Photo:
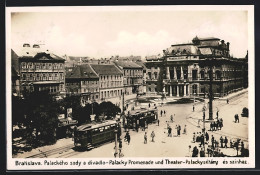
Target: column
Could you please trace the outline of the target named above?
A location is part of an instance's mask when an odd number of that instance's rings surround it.
[[[184,85],[184,96],[186,96],[186,85]]]
[[[170,86],[170,98],[172,95],[172,86],[170,84],[169,88]]]
[[[179,97],[179,86],[177,84],[177,97]]]
[[[177,78],[176,67],[174,67],[174,80],[178,79]]]
[[[184,75],[183,77],[183,69],[181,65],[181,75],[180,79],[183,79]]]
[[[187,89],[188,93],[187,91],[188,95],[190,95],[190,85],[187,85]]]
[[[166,67],[167,71],[166,69],[166,78],[169,79],[170,79],[170,74],[169,67]]]

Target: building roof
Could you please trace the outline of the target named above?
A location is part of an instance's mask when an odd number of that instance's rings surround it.
[[[201,41],[210,40],[221,40],[219,38],[211,37],[207,37],[203,38],[199,38],[197,39]]]
[[[111,64],[90,64],[90,65],[94,70],[96,73],[100,75],[100,74],[103,75],[114,75],[123,74],[115,65]]]
[[[143,69],[147,69],[143,61],[139,60],[141,61],[136,61],[135,63],[141,66],[142,66]]]
[[[209,48],[201,48],[199,49],[201,54],[204,55],[212,55],[212,50]]]
[[[114,63],[121,68],[137,68],[141,69],[143,67],[139,65],[132,61],[115,61]]]
[[[98,78],[98,75],[93,70],[90,66],[89,64],[83,64],[85,65],[81,65],[71,68],[67,68],[66,71],[66,78],[75,79],[79,79],[77,78],[81,79],[94,78]]]
[[[197,55],[198,53],[198,48],[192,44],[187,44],[183,45],[173,45],[169,48],[167,48],[167,53],[177,55]]]
[[[31,61],[36,60],[34,61],[39,60],[53,60],[60,61],[64,61],[66,60],[52,53],[41,52],[37,52],[39,53],[35,53],[37,54],[33,56],[22,56],[18,58],[21,59],[25,59],[25,60],[27,59]]]

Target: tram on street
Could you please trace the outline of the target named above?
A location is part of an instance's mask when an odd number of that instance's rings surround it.
[[[138,109],[130,111],[126,117],[127,120],[125,121],[128,122],[124,124],[126,124],[128,128],[134,129],[138,129],[139,127],[143,128],[147,128],[148,126],[148,124],[155,122],[158,118],[158,109],[144,109],[140,108],[142,109]]]
[[[113,120],[106,120],[106,121],[98,123],[93,123],[81,125],[74,129],[74,146],[77,147],[84,147],[88,149],[89,150],[102,143],[103,143],[115,140],[115,137],[119,138],[121,135],[121,128],[118,122]]]

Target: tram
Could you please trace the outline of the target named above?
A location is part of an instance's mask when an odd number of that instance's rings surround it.
[[[134,129],[138,129],[139,127],[143,128],[147,128],[148,126],[148,124],[155,122],[158,118],[158,109],[135,109],[137,110],[130,111],[126,117],[127,120],[126,121],[127,123],[126,124],[128,128]]]
[[[77,147],[84,147],[88,149],[88,150],[93,148],[95,146],[106,142],[115,140],[116,134],[118,138],[121,136],[121,128],[118,122],[113,120],[107,120],[107,121],[99,123],[95,123],[85,124],[75,128],[74,133],[74,146]]]

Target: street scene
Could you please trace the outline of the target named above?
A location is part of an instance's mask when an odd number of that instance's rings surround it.
[[[12,88],[10,95],[11,114],[9,122],[11,135],[11,141],[10,145],[12,158],[114,158],[118,159],[126,158],[197,157],[251,157],[251,147],[249,131],[252,126],[249,103],[250,87],[248,72],[248,61],[250,53],[248,49],[247,18],[247,13],[240,11],[234,12],[212,11],[143,11],[138,9],[126,11],[115,10],[83,11],[78,13],[56,12],[43,13],[39,12],[17,12],[11,13],[12,36],[10,53],[11,69],[10,83]],[[170,15],[176,23],[171,24],[166,20]],[[233,33],[225,28],[237,28]],[[197,18],[196,22],[191,18]]]

